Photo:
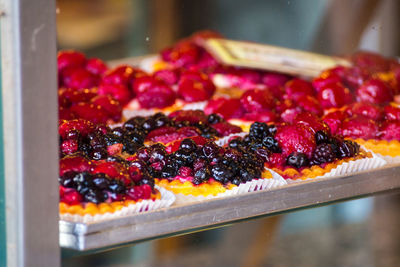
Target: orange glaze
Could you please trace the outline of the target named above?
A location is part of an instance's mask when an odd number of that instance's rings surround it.
[[[390,141],[384,140],[371,139],[367,140],[361,139],[356,139],[352,141],[354,141],[368,149],[383,156],[389,156],[393,157],[400,156],[400,141],[398,140],[394,140]]]
[[[63,202],[59,202],[59,214],[70,214],[83,216],[88,214],[93,216],[97,214],[113,213],[123,208],[141,201],[143,200],[141,198],[139,201],[129,200],[118,201],[109,203],[102,203],[98,204],[90,203],[83,203],[75,205],[69,205]],[[151,193],[151,200],[161,199],[161,194],[157,189],[155,194]]]
[[[220,193],[222,193],[238,186],[230,183],[226,185],[216,181],[207,181],[206,183],[202,183],[198,185],[193,184],[191,181],[187,181],[183,182],[177,179],[170,181],[166,179],[157,179],[156,177],[155,181],[157,185],[162,187],[176,194],[180,193],[184,195],[203,196],[211,196],[209,195],[215,196]],[[272,179],[272,174],[268,171],[264,171],[262,174],[262,178],[267,179]]]
[[[310,178],[315,178],[324,175],[343,163],[365,158],[372,158],[372,153],[364,151],[360,151],[360,152],[357,156],[350,158],[346,158],[334,161],[335,162],[328,163],[322,166],[316,165],[312,166],[308,168],[304,168],[299,170],[291,167],[283,168],[285,169],[277,168],[270,168],[279,174],[286,179],[294,179],[292,180],[300,179],[304,180]]]

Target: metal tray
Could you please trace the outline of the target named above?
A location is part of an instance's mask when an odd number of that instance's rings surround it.
[[[363,197],[374,194],[400,189],[400,165],[386,165],[381,168],[338,177],[318,179],[296,183],[267,191],[258,191],[232,197],[208,200],[202,202],[175,206],[122,218],[94,223],[74,223],[66,221],[59,221],[60,237],[60,246],[80,251],[105,248],[171,235],[175,235],[228,224],[236,221],[263,216],[267,216],[290,211],[330,204],[334,202]]]

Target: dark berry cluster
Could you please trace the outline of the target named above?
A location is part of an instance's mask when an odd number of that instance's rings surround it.
[[[163,145],[157,144],[150,147],[140,149],[137,154],[138,160],[131,164],[136,164],[143,169],[145,168],[153,177],[172,179],[178,175],[182,177],[193,177],[192,183],[196,184],[200,184],[212,178],[224,184],[232,183],[237,185],[255,178],[260,178],[263,168],[263,161],[253,153],[249,153],[229,148],[223,148],[218,146],[213,142],[208,142],[203,145],[197,145],[192,139],[188,138],[182,141],[179,147],[175,152],[167,153]]]

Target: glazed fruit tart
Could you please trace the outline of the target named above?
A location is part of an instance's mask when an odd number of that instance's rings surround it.
[[[110,159],[98,161],[90,160],[78,154],[67,156],[60,160],[60,178],[59,176],[60,199],[59,210],[61,219],[75,221],[90,222],[102,220],[111,219],[122,216],[127,216],[141,212],[169,206],[174,202],[175,198],[171,192],[154,186],[154,180],[152,177],[135,173],[130,173],[129,166],[126,161],[112,161]]]
[[[159,143],[140,149],[132,160],[132,166],[136,166],[139,172],[149,172],[152,177],[155,177],[156,184],[173,192],[179,196],[178,200],[200,200],[205,198],[225,196],[258,190],[262,190],[286,184],[282,178],[267,169],[264,168],[263,159],[257,155],[249,151],[240,151],[228,148],[220,147],[215,143],[203,137],[195,137],[173,142],[165,146]]]
[[[256,122],[251,125],[249,134],[243,137],[235,137],[228,141],[228,146],[232,148],[246,148],[255,151],[256,154],[261,155],[264,159],[265,166],[271,169],[286,179],[297,180],[302,180],[313,178],[327,177],[341,175],[351,172],[374,168],[384,165],[385,161],[377,157],[372,153],[360,148],[358,144],[349,140],[345,140],[339,136],[335,136],[330,134],[328,126],[316,117],[309,114],[293,124],[281,124],[275,125]]]

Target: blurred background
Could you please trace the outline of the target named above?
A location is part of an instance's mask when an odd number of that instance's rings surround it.
[[[223,0],[66,0],[57,0],[57,32],[59,49],[77,49],[90,56],[109,60],[155,53],[198,30],[207,29],[215,30],[230,39],[246,40],[335,55],[349,54],[360,49],[375,51],[388,56],[398,56],[400,52],[400,43],[398,31],[400,24],[400,1],[394,0],[292,0],[288,1],[258,0],[241,1]],[[278,216],[247,221],[230,226],[198,233],[146,242],[92,255],[83,255],[63,250],[63,266],[263,266],[400,266],[399,195],[387,195],[342,203]]]

